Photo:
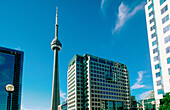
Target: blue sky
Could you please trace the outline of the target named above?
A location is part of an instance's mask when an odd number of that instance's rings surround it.
[[[22,110],[49,110],[51,103],[52,80],[53,66],[53,52],[50,45],[55,33],[55,18],[56,4],[58,8],[59,39],[63,45],[62,49],[59,53],[59,63],[61,98],[61,103],[67,96],[67,74],[68,64],[72,57],[76,54],[82,55],[86,53],[89,54],[107,59],[126,64],[128,68],[129,72],[131,91],[131,95],[135,95],[137,99],[144,97],[148,91],[153,89],[150,60],[145,17],[144,5],[146,4],[146,0],[0,0],[0,46],[24,51],[24,65],[23,76],[22,99]]]

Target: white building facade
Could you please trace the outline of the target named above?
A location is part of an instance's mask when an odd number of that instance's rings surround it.
[[[151,64],[153,81],[154,89],[155,92],[154,92],[156,103],[156,108],[158,109],[159,106],[163,97],[163,94],[168,93],[170,92],[170,19],[170,0],[147,0],[147,4],[145,6],[146,21],[147,25],[148,38],[150,53]]]
[[[84,56],[76,55],[73,57],[69,64],[69,68],[67,73],[68,97],[68,110],[123,110],[130,110],[130,93],[129,78],[129,74],[126,65],[108,60],[94,56],[86,54]]]

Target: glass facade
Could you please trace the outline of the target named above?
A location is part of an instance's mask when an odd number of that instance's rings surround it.
[[[158,43],[157,42],[157,41],[156,40],[152,42],[152,46],[153,46]]]
[[[152,38],[156,37],[156,33],[154,33],[151,35],[151,39]]]
[[[154,61],[155,61],[159,60],[159,56],[155,56],[157,57],[154,57]]]
[[[167,59],[167,64],[170,64],[170,57],[168,58]]]
[[[169,20],[169,15],[168,15],[162,19],[162,24],[163,24]]]
[[[139,109],[138,110],[153,110],[152,101],[155,101],[154,92],[155,91],[152,91],[147,94],[149,95],[144,96],[144,98],[140,100],[138,100],[138,105]],[[134,109],[136,110],[138,109]],[[155,108],[154,110],[156,110]],[[132,108],[132,110],[133,110],[133,109]]]
[[[170,46],[166,48],[166,53],[169,53],[170,51]]]
[[[149,13],[149,17],[154,14],[154,11],[152,11]]]
[[[163,33],[165,33],[169,31],[170,29],[170,25],[169,25],[164,28],[163,29]]]
[[[150,21],[150,25],[153,21],[154,23],[154,19],[153,17]]]
[[[23,52],[15,50],[5,48],[1,47],[0,48],[0,110],[6,110],[7,108],[7,98],[8,94],[5,89],[5,87],[7,84],[11,84],[14,85],[15,90],[14,91],[12,94],[11,99],[11,110],[21,110],[21,92],[22,76],[23,58]]]
[[[152,8],[151,7],[154,5],[152,4],[148,6],[148,10]]]
[[[157,48],[156,48],[154,49],[153,50],[153,54],[159,51],[158,50]]]
[[[156,72],[156,78],[161,76],[159,71],[157,74]]]
[[[149,29],[152,31],[157,28],[156,27],[155,25],[154,25]]]
[[[166,5],[165,7],[161,9],[161,14],[162,14],[168,10],[168,6]]]
[[[123,102],[111,101],[101,101],[101,110],[123,110]]]
[[[144,104],[145,110],[152,110],[153,107],[152,102],[152,101],[156,101],[155,100],[153,97],[152,99],[144,100]]]
[[[168,36],[164,39],[165,43],[169,42],[170,40],[170,35]]]
[[[160,5],[161,5],[167,0],[160,0]]]
[[[16,56],[7,54],[1,53],[0,54],[0,83],[1,81],[0,86],[0,110],[6,110],[7,108],[6,109],[7,105],[7,98],[8,94],[5,90],[5,86],[8,84],[13,84],[13,80],[14,68],[15,57]]]
[[[155,66],[155,70],[159,68],[159,64],[156,64]]]
[[[157,81],[157,86],[160,86],[161,84],[161,80]]]
[[[162,89],[158,89],[158,95],[163,94],[163,90]]]

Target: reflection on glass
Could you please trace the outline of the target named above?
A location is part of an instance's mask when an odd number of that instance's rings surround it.
[[[101,110],[123,110],[123,102],[119,102],[111,101],[104,100],[102,101],[101,102]]]
[[[6,109],[7,105],[7,96],[8,94],[5,90],[5,86],[8,84],[13,84],[13,80],[14,68],[15,57],[16,56],[7,54],[1,53],[0,54],[0,110],[6,110],[7,108]]]

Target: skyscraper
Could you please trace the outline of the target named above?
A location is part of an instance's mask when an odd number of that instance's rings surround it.
[[[166,93],[170,92],[170,41],[170,22],[169,18],[170,10],[169,11],[170,5],[170,0],[147,0],[147,4],[145,6],[146,21],[147,25],[148,38],[150,53],[151,64],[153,81],[154,89],[154,93],[156,101],[156,108],[158,109],[159,106],[161,101],[159,100],[163,98],[163,94]]]
[[[68,104],[68,110],[111,110],[115,109],[120,110],[129,110],[130,108],[130,93],[129,78],[129,74],[126,65],[112,61],[101,58],[87,54],[83,55],[85,56],[76,55],[73,57],[69,64],[67,75],[67,82]]]
[[[24,53],[21,51],[14,50],[2,47],[0,47],[0,110],[7,110],[7,98],[8,94],[5,89],[5,87],[7,84],[11,84],[14,85],[15,90],[14,91],[12,94],[11,108],[13,108],[10,110],[21,110],[21,94],[22,80],[23,62],[23,57]]]
[[[55,33],[55,37],[51,43],[51,48],[54,52],[54,60],[53,75],[53,82],[52,93],[52,97],[51,110],[58,110],[58,105],[60,105],[60,98],[59,83],[59,73],[58,58],[58,51],[62,50],[61,49],[62,44],[60,42],[58,39],[58,9],[56,6],[56,18]]]

